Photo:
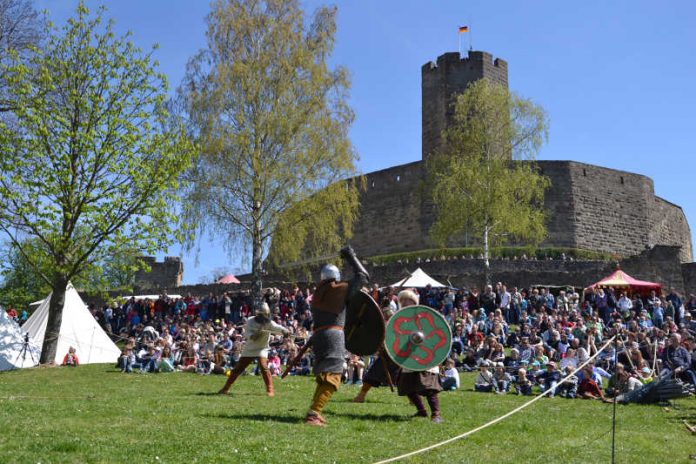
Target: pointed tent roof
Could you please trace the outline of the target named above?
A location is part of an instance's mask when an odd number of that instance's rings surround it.
[[[633,290],[641,291],[660,290],[661,288],[661,284],[652,282],[638,280],[632,277],[620,269],[618,269],[610,275],[588,287],[592,289],[597,288],[607,288],[611,287],[616,288],[629,288]]]
[[[240,284],[240,281],[232,274],[227,274],[216,281],[217,284]]]
[[[15,321],[8,316],[4,309],[0,308],[0,371],[37,366],[39,359],[40,349],[30,337],[26,350],[23,350],[25,339],[22,329]]]
[[[408,287],[421,288],[425,287],[429,285],[434,288],[443,287],[447,287],[425,273],[421,268],[417,268],[416,270],[407,277],[391,285],[393,287]]]
[[[72,284],[67,285],[56,354],[55,363],[60,364],[71,346],[76,348],[76,353],[81,364],[100,363],[114,363],[120,355],[120,351],[89,311]],[[22,328],[29,333],[38,346],[42,346],[46,330],[51,296],[49,295],[26,322]]]

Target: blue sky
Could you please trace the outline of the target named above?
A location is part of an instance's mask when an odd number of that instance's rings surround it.
[[[551,119],[550,141],[541,151],[539,159],[574,160],[643,174],[654,178],[656,194],[682,207],[696,233],[696,181],[696,145],[692,139],[696,131],[696,90],[696,2],[685,1],[661,2],[632,0],[571,2],[552,1],[346,0],[334,3],[339,7],[337,41],[331,62],[348,68],[352,77],[351,103],[357,116],[350,137],[360,157],[359,168],[363,173],[421,159],[421,115],[420,66],[441,54],[458,48],[457,26],[470,25],[471,35],[462,35],[462,48],[467,50],[470,37],[474,49],[487,51],[509,62],[509,88],[545,107]],[[188,58],[205,44],[205,21],[209,3],[204,0],[121,0],[108,2],[86,1],[89,6],[106,4],[119,32],[132,31],[134,42],[146,49],[156,42],[161,46],[156,55],[173,88],[181,81]],[[185,283],[196,283],[218,266],[246,271],[250,267],[238,257],[225,257],[221,244],[204,241],[198,255],[184,254]],[[60,24],[74,11],[77,0],[37,0],[37,8],[48,10],[53,21]],[[310,12],[326,2],[305,0],[301,4]],[[171,248],[168,254],[179,255],[179,248]]]

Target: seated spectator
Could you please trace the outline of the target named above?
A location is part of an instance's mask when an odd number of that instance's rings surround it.
[[[691,365],[691,357],[689,352],[681,344],[681,336],[675,333],[669,336],[669,346],[663,350],[661,358],[663,367],[660,373],[660,378],[670,377],[673,376],[679,378],[684,381],[696,385],[696,374],[690,369]]]
[[[518,348],[521,360],[525,360],[531,362],[534,355],[534,348],[530,345],[528,337],[524,336],[521,340],[520,344]]]
[[[579,381],[577,375],[571,375],[574,370],[574,368],[569,365],[565,367],[565,379],[557,386],[556,391],[560,397],[564,398],[573,399],[577,397],[577,393],[578,385]]]
[[[118,368],[124,373],[132,373],[132,366],[135,361],[135,356],[133,350],[130,346],[126,345],[123,349],[117,363]]]
[[[444,390],[456,390],[460,388],[460,377],[458,372],[455,367],[455,361],[449,357],[444,364],[444,369],[443,374],[441,378],[441,385]]]
[[[520,366],[520,361],[519,351],[515,348],[511,348],[510,355],[505,358],[503,362],[507,372],[512,374],[516,373]]]
[[[187,348],[186,352],[182,355],[181,362],[179,367],[181,371],[195,373],[197,368],[198,360],[198,355],[194,347],[192,345]]]
[[[606,392],[606,398],[612,398],[617,396],[642,387],[643,385],[640,380],[629,375],[629,374],[621,363],[617,363],[615,368],[616,370],[609,380]]]
[[[159,354],[156,350],[154,345],[148,345],[147,353],[141,358],[141,366],[142,364],[141,372],[148,372],[152,373],[156,372],[159,360]]]
[[[493,375],[489,371],[489,363],[487,360],[483,360],[479,367],[479,373],[475,380],[474,389],[479,392],[491,392],[495,389]]]
[[[272,375],[277,376],[281,375],[281,361],[277,351],[272,349],[269,353],[268,362],[268,367]]]
[[[79,360],[76,354],[76,350],[75,348],[71,346],[68,351],[68,352],[64,357],[62,364],[63,366],[67,366],[76,367],[79,365]]]
[[[501,394],[505,394],[509,391],[509,387],[512,380],[512,377],[505,370],[503,362],[497,362],[495,365],[495,370],[493,375],[494,383],[494,389],[496,393]]]
[[[365,364],[361,357],[357,355],[351,354],[347,362],[346,367],[346,378],[347,376],[346,384],[362,385],[362,380]]]
[[[539,378],[542,391],[551,390],[547,395],[549,397],[553,397],[556,392],[556,388],[561,378],[560,372],[556,368],[556,363],[553,361],[549,361],[546,366],[546,370],[541,374]]]
[[[533,384],[531,380],[527,376],[527,370],[522,366],[517,372],[517,376],[515,380],[515,388],[518,395],[532,395],[532,388]]]
[[[576,350],[572,348],[568,348],[566,351],[565,356],[561,359],[560,364],[560,369],[564,371],[567,367],[571,367],[574,371],[577,366]]]
[[[217,346],[213,355],[213,362],[211,367],[209,373],[219,375],[226,374],[226,357],[224,351],[224,347],[221,345]]]
[[[165,373],[174,372],[174,359],[170,345],[166,345],[163,350],[160,356],[159,361],[157,368],[158,372]]]
[[[590,363],[585,366],[582,370],[582,378],[578,386],[578,397],[585,399],[603,399],[604,396],[595,379],[597,375],[593,372],[594,366]]]
[[[468,348],[464,351],[464,355],[461,361],[458,365],[463,371],[468,372],[472,372],[476,369],[477,365],[477,359],[475,353],[472,349]]]
[[[643,385],[650,383],[654,380],[651,369],[648,366],[644,367],[638,371],[638,378]]]

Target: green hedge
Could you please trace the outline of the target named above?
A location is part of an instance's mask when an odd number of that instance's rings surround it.
[[[554,259],[562,259],[563,254],[569,259],[585,261],[607,261],[616,260],[621,257],[610,253],[584,249],[549,247],[540,248],[528,246],[508,247],[495,247],[490,249],[490,257],[494,259],[508,259],[521,258],[525,256],[529,258],[534,257],[539,260]],[[453,257],[460,258],[464,257],[478,258],[483,252],[482,248],[476,247],[464,247],[460,248],[428,249],[410,252],[388,254],[370,257],[363,259],[378,266],[402,261],[415,262],[420,258],[421,261]]]

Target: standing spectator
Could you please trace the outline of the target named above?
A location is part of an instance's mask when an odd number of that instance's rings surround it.
[[[666,298],[667,302],[671,303],[674,309],[674,320],[677,325],[681,322],[679,313],[679,309],[682,307],[683,303],[681,296],[678,294],[674,288],[671,288],[669,293]]]
[[[631,309],[633,308],[633,304],[631,300],[627,295],[626,292],[622,292],[619,300],[617,303],[617,308],[621,315],[624,319],[628,319],[630,317]]]
[[[491,285],[486,285],[484,293],[480,294],[479,300],[481,309],[484,311],[484,314],[495,311],[496,307],[496,295],[493,291]]]
[[[608,296],[601,287],[597,292],[595,299],[595,305],[600,318],[601,318],[605,325],[610,325],[610,318],[611,310],[609,307]]]
[[[500,308],[505,320],[508,324],[513,323],[514,319],[514,311],[512,307],[512,298],[511,294],[507,291],[507,287],[504,285],[501,286],[500,301]]]

